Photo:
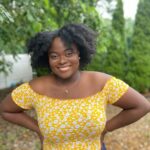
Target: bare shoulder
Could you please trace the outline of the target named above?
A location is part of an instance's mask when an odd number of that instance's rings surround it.
[[[29,84],[34,91],[41,93],[41,91],[44,91],[47,86],[48,86],[51,81],[51,77],[49,76],[41,76],[43,77],[38,77],[30,81]]]
[[[102,89],[104,87],[106,83],[112,76],[108,74],[102,72],[90,71],[85,71],[85,75],[86,74],[89,81],[93,81],[91,82],[96,85],[101,87]]]

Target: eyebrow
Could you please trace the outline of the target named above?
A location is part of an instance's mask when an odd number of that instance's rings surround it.
[[[71,48],[67,48],[63,50],[65,51],[68,51],[69,50],[73,51],[74,49],[70,47]],[[48,53],[57,53],[52,51],[51,51]]]
[[[63,51],[71,50],[75,50],[71,47],[66,49]]]

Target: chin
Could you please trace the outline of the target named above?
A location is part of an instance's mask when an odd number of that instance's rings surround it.
[[[65,80],[71,78],[79,71],[78,68],[73,68],[75,69],[61,70],[57,69],[53,70],[53,72],[55,75],[56,76],[61,79]]]
[[[62,74],[58,73],[60,74],[56,73],[55,75],[61,79],[65,79],[63,80],[71,78],[73,75],[73,73],[60,73]]]

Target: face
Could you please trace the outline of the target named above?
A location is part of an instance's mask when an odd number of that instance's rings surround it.
[[[65,79],[69,78],[75,74],[76,74],[79,68],[79,52],[74,44],[70,47],[72,48],[67,48],[61,39],[62,38],[56,37],[53,41],[52,45],[49,51],[49,62],[52,72],[59,77],[63,79]]]

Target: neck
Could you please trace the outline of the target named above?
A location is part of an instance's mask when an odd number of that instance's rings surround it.
[[[54,74],[54,78],[57,83],[57,84],[62,85],[68,85],[75,82],[80,79],[80,71],[78,71],[70,77],[66,79],[63,79]]]

